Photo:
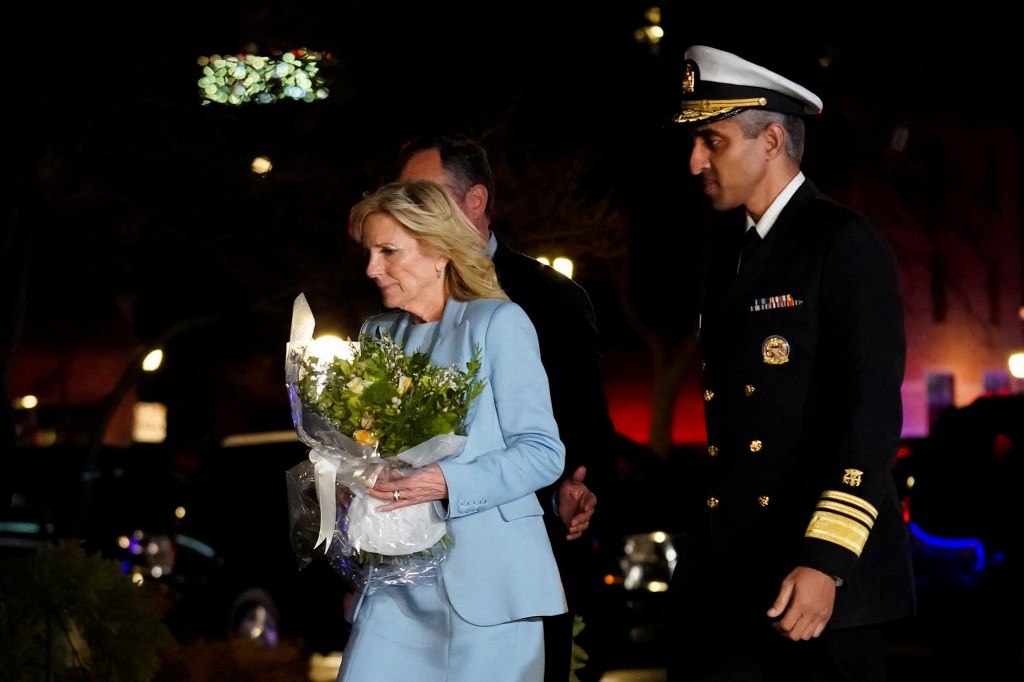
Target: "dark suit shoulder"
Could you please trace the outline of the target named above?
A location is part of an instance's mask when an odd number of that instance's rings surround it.
[[[558,271],[508,247],[499,240],[493,259],[500,283],[512,301],[520,305],[536,328],[542,361],[548,374],[553,409],[561,438],[566,447],[566,473],[571,474],[581,463],[587,466],[587,485],[600,497],[604,488],[614,475],[614,457],[608,449],[614,430],[604,393],[601,350],[595,310],[585,288]],[[553,539],[565,534],[557,518],[550,517]],[[555,485],[540,491],[541,500],[549,500]]]
[[[880,228],[865,214],[821,192],[808,180],[801,187],[790,201],[780,218],[780,222],[788,222],[787,212],[800,227],[801,238],[824,239],[831,243],[860,244],[888,245],[888,238]]]
[[[818,190],[810,181],[806,181],[797,192],[791,200],[790,205],[794,207],[800,207],[802,220],[812,220],[816,223],[837,229],[845,225],[874,228],[873,222],[863,213]]]

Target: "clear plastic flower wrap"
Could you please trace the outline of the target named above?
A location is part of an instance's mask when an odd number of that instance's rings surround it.
[[[458,453],[465,443],[465,421],[470,401],[479,393],[483,383],[475,378],[480,364],[475,356],[465,371],[431,366],[425,353],[406,354],[387,334],[361,339],[359,343],[345,342],[330,355],[317,348],[312,338],[315,321],[303,294],[295,300],[290,341],[286,353],[286,376],[293,420],[299,439],[311,448],[307,459],[287,471],[291,540],[301,570],[321,551],[337,572],[357,589],[371,590],[388,585],[411,583],[435,573],[454,542],[432,503],[422,503],[383,512],[377,508],[388,503],[368,496],[367,491],[377,480],[395,478]]]

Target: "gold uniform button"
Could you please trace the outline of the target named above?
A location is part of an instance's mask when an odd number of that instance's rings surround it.
[[[711,401],[714,396],[714,392],[711,390],[705,390],[703,394],[704,399],[707,403],[707,401]]]
[[[718,448],[714,445],[710,445],[707,449],[708,452],[711,457],[713,457],[717,456],[718,452]]]
[[[767,507],[769,504],[769,497],[763,495],[758,497],[758,504],[762,507]]]
[[[758,440],[754,440],[750,442],[750,452],[759,452],[763,446],[762,441]]]
[[[719,507],[719,500],[714,497],[709,497],[706,501],[707,506],[712,509]]]
[[[745,395],[748,397],[752,395],[755,391],[756,390],[754,386],[749,384],[748,384],[744,387]]]

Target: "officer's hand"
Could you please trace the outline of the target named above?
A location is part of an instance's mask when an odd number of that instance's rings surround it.
[[[791,640],[808,640],[820,636],[832,614],[835,598],[836,582],[833,577],[810,567],[797,566],[783,581],[777,598],[767,613],[769,618],[776,619],[772,626],[781,634]]]

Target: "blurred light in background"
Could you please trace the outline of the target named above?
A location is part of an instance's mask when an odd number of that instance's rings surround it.
[[[256,156],[252,162],[251,167],[252,172],[262,175],[269,172],[273,167],[269,158],[262,156]]]
[[[574,265],[570,259],[563,257],[558,257],[553,260],[552,267],[571,279],[573,275]]]
[[[1018,379],[1024,379],[1024,352],[1015,352],[1009,358],[1009,369],[1012,376]]]
[[[574,265],[573,261],[571,259],[564,257],[556,257],[553,261],[545,256],[538,256],[536,260],[555,269],[571,279],[573,277]]]
[[[659,6],[651,6],[644,13],[644,18],[647,23],[634,31],[634,40],[638,43],[649,43],[652,54],[657,54],[658,45],[664,36],[664,28],[660,25],[661,19],[661,11]]]
[[[38,406],[38,400],[36,396],[30,394],[14,399],[14,407],[17,409],[32,409]]]
[[[155,371],[162,365],[163,351],[159,349],[155,349],[146,355],[142,363],[142,368],[144,371],[151,372]]]
[[[153,402],[136,402],[133,407],[132,440],[137,443],[163,443],[167,436],[167,409],[164,404]]]
[[[359,343],[344,340],[334,335],[323,335],[312,340],[308,349],[308,353],[319,360],[319,365],[329,363],[335,359],[343,359],[349,361],[353,359],[359,348]]]

